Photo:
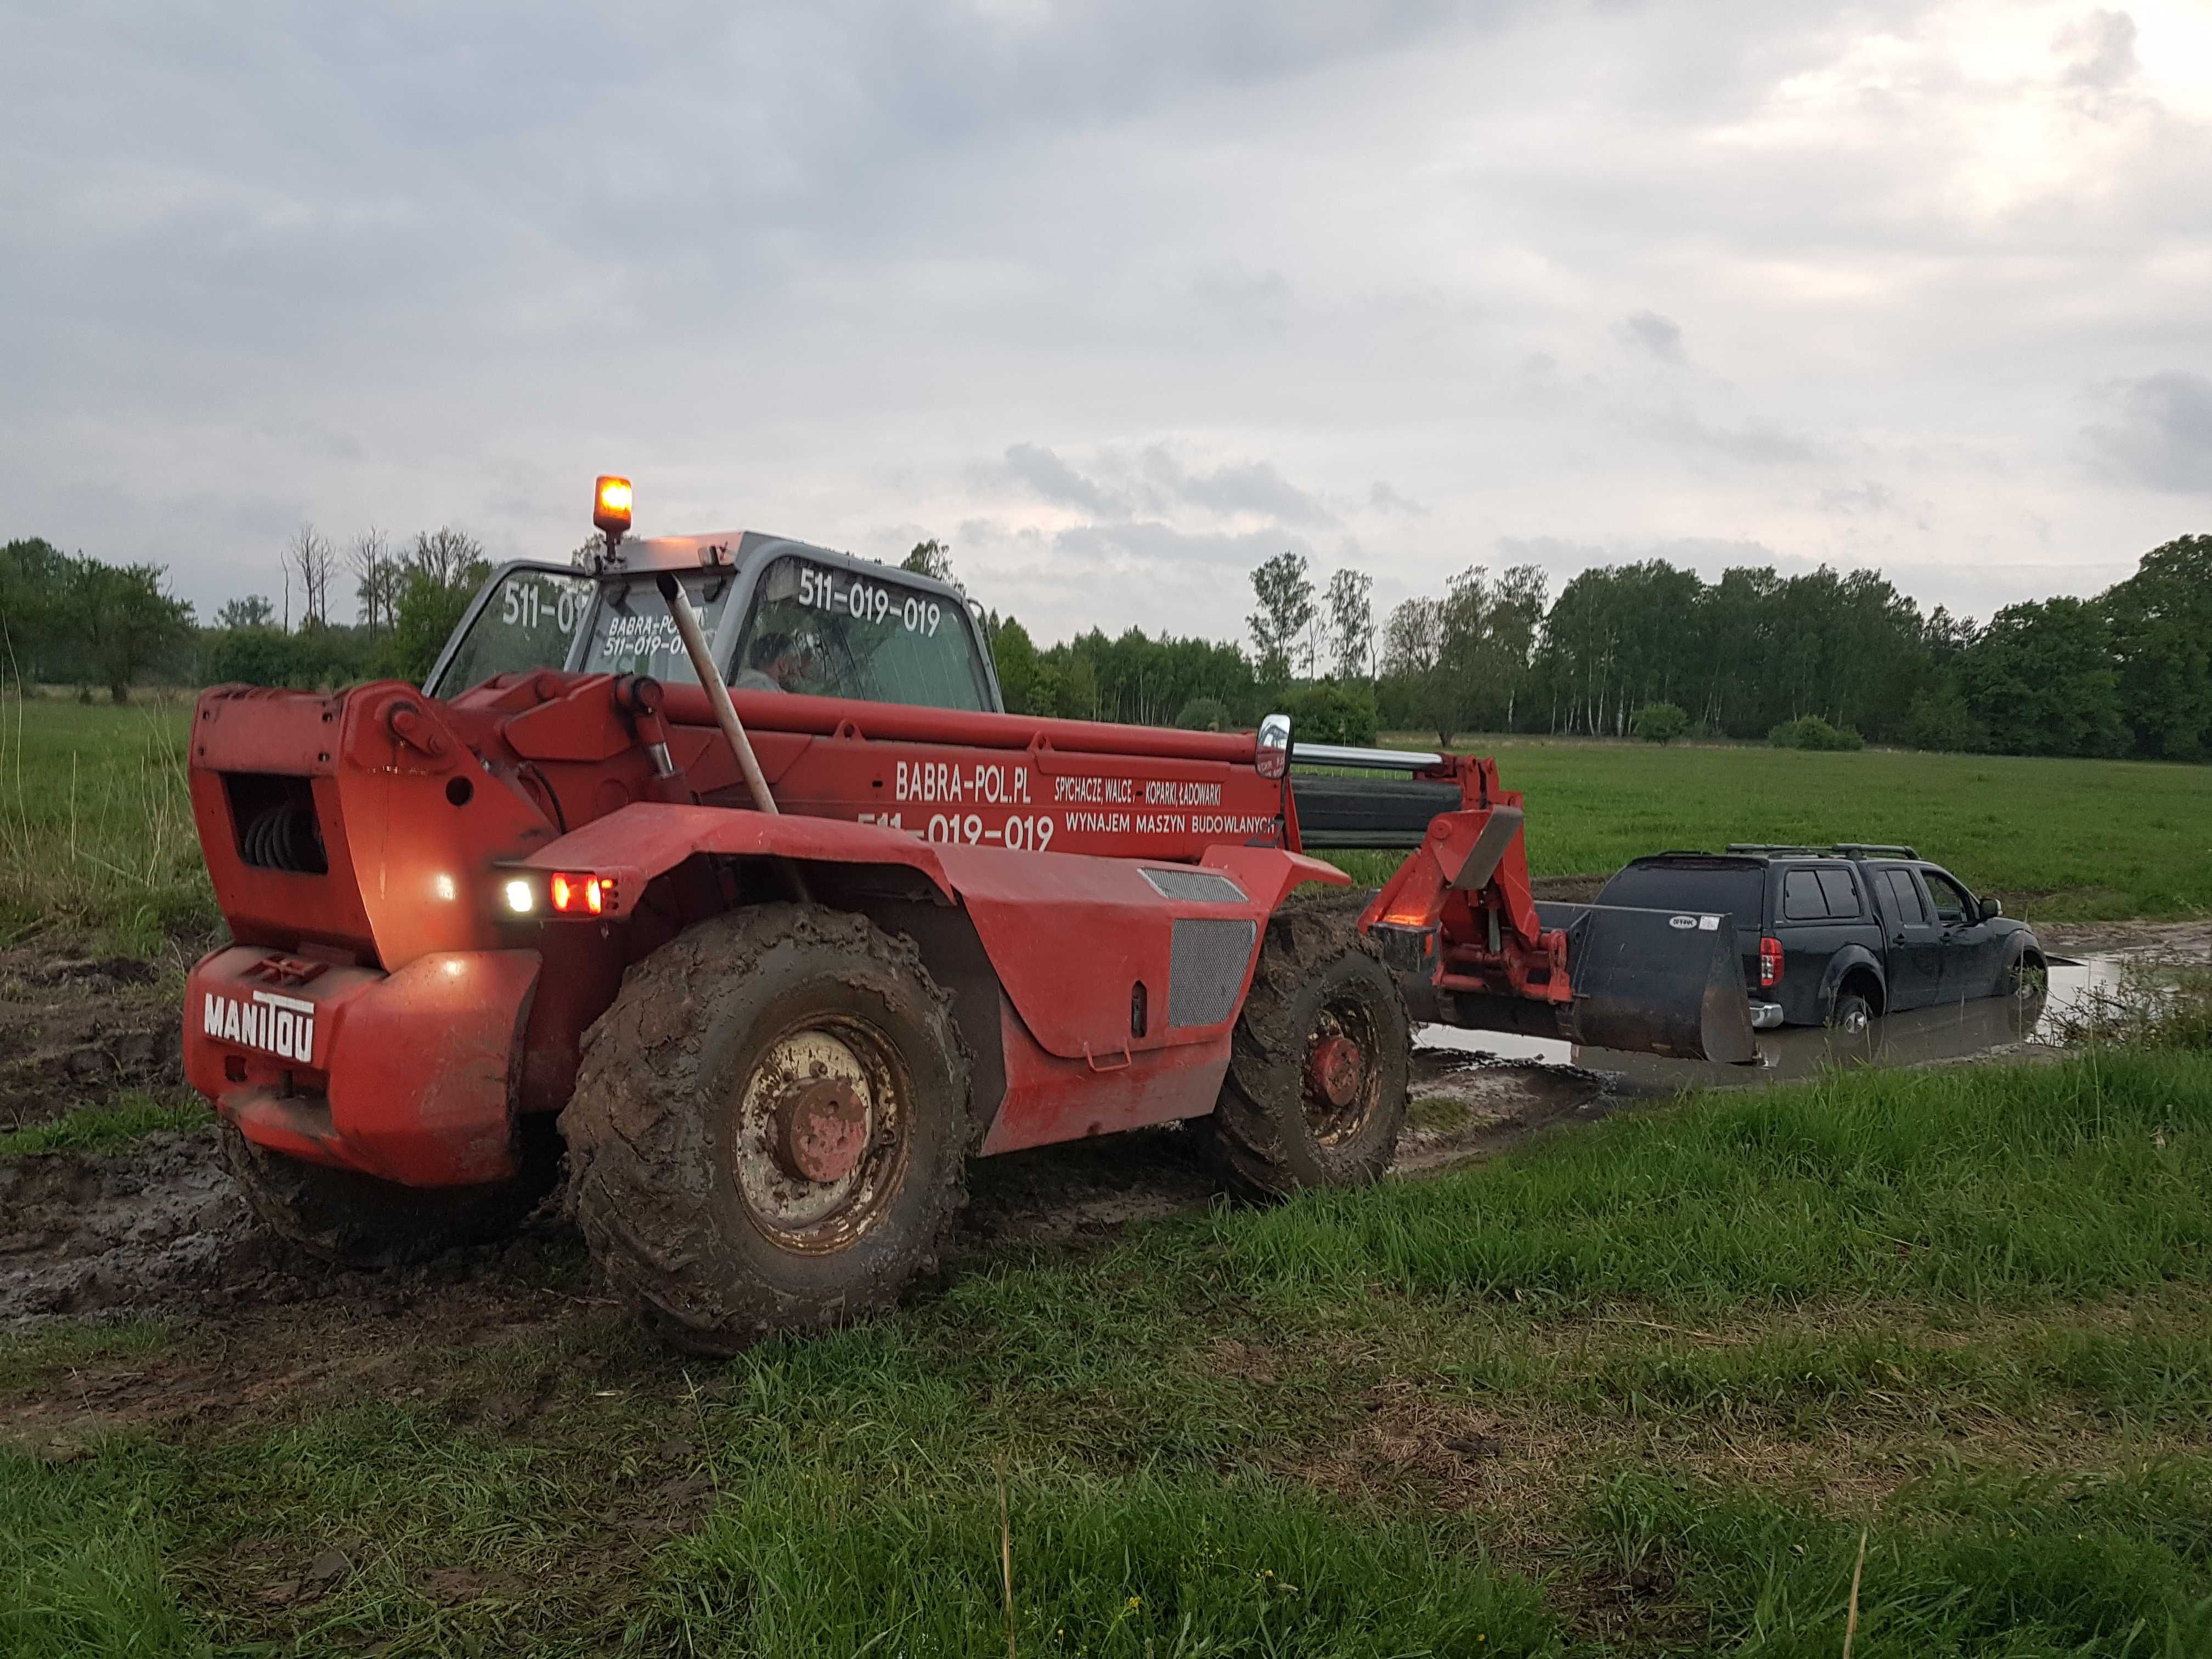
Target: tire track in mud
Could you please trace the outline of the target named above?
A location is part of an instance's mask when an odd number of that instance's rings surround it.
[[[113,1153],[52,1152],[0,1159],[0,1331],[16,1330],[55,1316],[209,1315],[343,1297],[380,1304],[428,1278],[447,1281],[508,1274],[536,1255],[580,1254],[574,1231],[540,1212],[515,1242],[450,1251],[426,1268],[379,1273],[331,1267],[275,1236],[253,1220],[224,1165],[214,1133],[150,1134]],[[1191,1212],[1223,1199],[1219,1181],[1193,1134],[1170,1127],[975,1161],[971,1169],[972,1199],[950,1243],[953,1267],[1000,1248],[1080,1249],[1107,1243],[1127,1224]],[[1623,1103],[1599,1076],[1569,1067],[1490,1062],[1462,1053],[1419,1048],[1415,1054],[1415,1105],[1392,1175],[1414,1175],[1496,1152],[1552,1126],[1602,1116]]]

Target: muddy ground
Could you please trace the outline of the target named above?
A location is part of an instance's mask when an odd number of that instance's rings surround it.
[[[547,1208],[514,1240],[401,1272],[348,1273],[313,1260],[252,1224],[222,1167],[212,1132],[152,1133],[112,1152],[49,1152],[0,1158],[0,1332],[25,1330],[58,1319],[155,1317],[257,1349],[272,1343],[289,1352],[313,1331],[348,1334],[346,1345],[468,1343],[473,1333],[609,1316],[574,1233]],[[21,947],[0,956],[0,1131],[143,1089],[177,1097],[177,969]],[[951,1271],[1000,1249],[1084,1250],[1109,1240],[1130,1222],[1188,1212],[1218,1200],[1219,1187],[1190,1134],[1170,1128],[983,1161],[975,1165]],[[1492,1154],[1544,1132],[1665,1097],[1666,1091],[1568,1065],[1498,1060],[1485,1054],[1425,1046],[1416,1052],[1414,1099],[1395,1172],[1414,1174]],[[2212,949],[2212,923],[2051,929],[2054,951],[2134,947],[2191,956]]]
[[[222,1164],[215,1135],[204,1132],[151,1133],[114,1152],[49,1152],[0,1158],[0,1331],[24,1328],[56,1316],[207,1317],[339,1298],[373,1313],[409,1304],[429,1288],[467,1282],[529,1301],[557,1281],[571,1294],[589,1290],[579,1241],[554,1214],[542,1211],[520,1238],[502,1246],[454,1252],[426,1269],[359,1273],[331,1268],[270,1235],[251,1221]],[[1221,1188],[1189,1134],[1170,1128],[982,1161],[973,1167],[971,1198],[954,1249],[956,1262],[1000,1247],[1079,1248],[1107,1241],[1129,1222],[1188,1212],[1217,1200]],[[1468,1054],[1424,1049],[1417,1057],[1417,1099],[1396,1168],[1410,1173],[1492,1152],[1559,1121],[1600,1115],[1621,1103],[1600,1077],[1569,1067],[1491,1063]]]
[[[85,954],[50,946],[24,945],[0,951],[0,1133],[63,1116],[73,1109],[103,1105],[122,1091],[173,1089],[182,1082],[178,998],[182,988],[183,956],[173,964]]]

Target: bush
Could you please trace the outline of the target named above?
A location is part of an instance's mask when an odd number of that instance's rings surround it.
[[[202,663],[209,684],[242,684],[271,688],[313,685],[318,665],[304,638],[271,627],[254,626],[222,631],[210,636]]]
[[[1329,678],[1299,686],[1284,695],[1276,708],[1291,718],[1294,739],[1324,744],[1364,744],[1375,743],[1378,729],[1377,708],[1372,692],[1364,687],[1351,685]]]
[[[1807,715],[1775,726],[1769,733],[1769,741],[1773,746],[1812,750],[1850,751],[1863,748],[1863,738],[1850,726],[1836,727],[1818,715]]]
[[[1921,693],[1913,699],[1907,714],[1905,738],[1914,749],[1941,752],[1969,752],[1984,750],[1990,738],[1986,726],[1972,714],[1955,686],[1946,684],[1936,691]]]
[[[1632,728],[1634,736],[1644,741],[1662,744],[1670,743],[1684,736],[1691,725],[1685,710],[1672,702],[1655,702],[1644,705],[1633,716]]]
[[[1233,719],[1226,705],[1218,698],[1200,696],[1188,701],[1175,718],[1175,726],[1181,729],[1191,731],[1219,732],[1232,728]]]

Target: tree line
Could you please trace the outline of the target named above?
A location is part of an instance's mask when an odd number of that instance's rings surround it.
[[[1007,706],[1016,712],[1228,730],[1281,708],[1315,739],[1369,742],[1381,729],[1432,733],[1443,745],[1479,731],[1815,741],[1814,732],[1922,748],[2021,754],[2212,760],[2212,536],[2187,536],[2144,554],[2134,574],[2092,599],[2056,598],[2003,607],[1985,624],[1920,606],[1876,572],[1730,568],[1713,581],[1658,559],[1582,570],[1553,595],[1535,566],[1471,567],[1376,617],[1370,575],[1342,568],[1321,580],[1303,554],[1277,554],[1252,570],[1249,643],[1100,628],[1042,647],[1015,617],[980,612]],[[451,526],[396,539],[372,528],[339,544],[304,524],[282,550],[280,595],[234,599],[204,628],[155,564],[108,565],[33,538],[0,545],[0,678],[103,688],[119,701],[143,679],[333,686],[369,678],[422,678],[489,568],[480,543]],[[944,543],[923,541],[903,567],[951,580],[951,561]],[[332,591],[350,581],[357,621],[331,620]]]
[[[447,526],[398,541],[372,529],[341,546],[304,523],[281,550],[279,599],[252,593],[223,603],[210,624],[200,624],[191,605],[168,593],[166,568],[152,563],[112,565],[34,538],[0,544],[0,685],[57,684],[104,690],[117,702],[127,701],[133,684],[246,683],[313,688],[378,678],[422,679],[489,568],[480,543]],[[347,577],[354,586],[357,621],[331,621],[331,590]]]
[[[1301,554],[1278,554],[1253,570],[1249,647],[1128,630],[1114,638],[1097,629],[1042,649],[1014,618],[985,616],[1010,708],[1146,723],[1241,726],[1281,708],[1318,738],[1364,742],[1382,729],[1432,733],[1443,746],[1473,731],[1629,737],[1645,709],[1676,710],[1680,736],[1803,743],[1876,741],[1923,749],[2038,755],[2212,760],[2212,536],[2187,536],[2144,554],[2134,574],[2090,599],[2063,597],[2005,606],[1984,625],[1937,606],[1926,611],[1875,571],[1820,568],[1786,577],[1768,567],[1730,568],[1713,581],[1658,559],[1583,570],[1551,598],[1545,573],[1532,566],[1462,568],[1436,595],[1409,598],[1376,620],[1368,575],[1340,568],[1322,582]]]

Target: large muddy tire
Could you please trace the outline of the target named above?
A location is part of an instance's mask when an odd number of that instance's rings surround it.
[[[964,1199],[969,1070],[946,993],[928,975],[911,940],[889,936],[862,917],[807,905],[781,903],[735,911],[696,925],[630,969],[613,1005],[587,1033],[576,1089],[561,1121],[569,1146],[568,1206],[611,1283],[665,1340],[696,1352],[726,1356],[769,1332],[821,1329],[892,1307],[910,1282],[935,1270],[944,1235]]]
[[[1410,1070],[1410,1030],[1400,988],[1371,944],[1353,927],[1356,908],[1316,904],[1285,907],[1270,921],[1249,996],[1233,1036],[1231,1062],[1214,1114],[1200,1121],[1232,1183],[1251,1196],[1279,1196],[1309,1188],[1370,1184],[1390,1164],[1404,1123]]]
[[[542,1116],[524,1119],[519,1134],[520,1175],[507,1182],[458,1188],[416,1188],[272,1153],[253,1144],[228,1121],[219,1126],[224,1161],[253,1213],[275,1232],[323,1260],[353,1267],[387,1267],[422,1261],[458,1246],[489,1243],[513,1233],[552,1189],[558,1177],[560,1147],[552,1121]]]

